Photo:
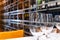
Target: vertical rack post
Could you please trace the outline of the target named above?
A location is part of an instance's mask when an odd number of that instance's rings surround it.
[[[19,14],[18,7],[18,2],[17,2],[16,6],[17,4],[17,10]],[[19,29],[18,22],[17,23],[17,29]],[[17,21],[18,19],[18,13],[17,15]],[[19,1],[20,0],[15,0],[17,1]]]
[[[11,27],[11,13],[9,13],[9,27]],[[10,8],[10,11],[8,12],[10,12],[12,8]],[[11,30],[10,28],[9,31]],[[11,1],[10,2],[11,4]],[[11,7],[11,6],[10,5],[10,7]]]
[[[24,10],[22,10],[23,14],[22,12],[22,20],[24,21],[24,13],[25,14]],[[21,9],[24,9],[24,0],[23,0],[22,5],[23,8]],[[24,29],[24,22],[23,22],[22,21],[23,27],[23,31]]]
[[[6,31],[6,26],[5,28],[6,23],[5,25],[4,23],[4,31]],[[6,9],[4,6],[5,13],[6,13]],[[6,2],[5,5],[3,5],[6,6]],[[3,0],[5,1],[7,0]],[[5,18],[3,19],[5,20]],[[6,21],[4,21],[4,22],[5,22]]]

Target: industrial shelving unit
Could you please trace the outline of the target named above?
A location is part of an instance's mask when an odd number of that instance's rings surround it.
[[[5,9],[4,18],[5,18],[4,21],[6,24],[4,25],[5,27],[5,31],[9,30],[7,31],[16,30],[22,29],[26,30],[25,33],[30,34],[29,31],[29,27],[27,26],[40,26],[40,23],[55,23],[56,22],[55,17],[55,15],[58,15],[56,13],[60,14],[58,13],[60,9],[60,1],[58,0],[57,0],[46,2],[43,0],[42,1],[39,5],[38,2],[38,0],[33,0],[35,1],[29,0],[13,0],[13,2],[12,2],[9,0],[8,0],[4,8]],[[10,2],[11,2],[11,3],[10,4]],[[57,10],[57,11],[56,12],[56,10]],[[27,32],[27,30],[28,30],[28,31]]]

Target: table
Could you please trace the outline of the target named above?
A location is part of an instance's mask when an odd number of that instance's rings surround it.
[[[60,40],[60,34],[56,33],[53,33],[49,34],[49,37],[47,37],[44,35],[39,38],[41,40]],[[30,36],[31,37],[26,37],[18,38],[6,39],[7,40],[36,40],[36,37]]]
[[[34,37],[24,37],[22,38],[18,38],[6,39],[7,40],[36,40],[32,38]]]

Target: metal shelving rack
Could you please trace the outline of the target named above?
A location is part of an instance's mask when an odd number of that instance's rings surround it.
[[[11,31],[12,29],[15,29],[16,30],[20,29],[20,27],[18,26],[19,24],[23,26],[23,30],[25,28],[25,26],[40,26],[39,24],[41,23],[56,23],[54,22],[54,19],[52,14],[56,12],[55,10],[59,10],[60,9],[60,1],[57,1],[57,0],[56,1],[51,1],[51,2],[43,3],[39,5],[37,4],[37,0],[35,0],[35,4],[32,6],[32,4],[30,3],[31,2],[31,0],[22,0],[22,2],[20,0],[17,0],[15,2],[9,4],[9,5],[6,5],[4,8],[6,12],[4,13],[5,18],[7,16],[7,18],[4,19],[4,22],[7,23],[7,24],[4,25],[6,29],[5,30],[8,29],[8,32],[9,30]],[[13,25],[13,27],[10,26],[12,24],[17,24],[16,29],[15,26]],[[22,19],[19,19],[19,14],[20,16],[22,15]],[[16,19],[14,19],[14,16],[16,16]],[[26,9],[25,6],[28,5]],[[15,6],[16,6],[16,9],[15,9]],[[27,4],[25,4],[26,2]],[[18,6],[19,4],[20,6]],[[19,8],[21,6],[21,8]],[[39,8],[40,7],[40,9]],[[20,14],[22,14],[20,15]],[[13,17],[11,18],[11,17]],[[46,17],[44,18],[44,17]],[[48,18],[50,18],[48,19]],[[14,0],[13,0],[14,1]],[[8,4],[8,3],[7,3]],[[21,4],[21,5],[20,5]],[[25,4],[25,5],[24,5]],[[49,20],[50,19],[50,20]],[[8,28],[7,28],[8,27]],[[11,29],[10,29],[11,28]]]
[[[4,13],[4,17],[5,19],[3,20],[5,22],[4,29],[5,29],[5,31],[18,30],[18,29],[21,29],[22,27],[19,28],[18,24],[20,24],[20,26],[23,26],[23,25],[21,25],[22,23],[21,20],[20,21],[18,15],[22,14],[23,15],[24,13],[23,11],[20,10],[18,10],[18,6],[16,6],[16,10],[15,10],[14,6],[12,6],[13,8],[11,8],[11,3],[9,5],[7,5],[8,4],[8,2],[6,3],[7,6],[4,7],[5,10],[6,12]],[[16,0],[16,2],[15,3],[18,2],[18,0]],[[19,23],[17,22],[19,20],[20,22]],[[9,9],[9,6],[11,9]],[[12,5],[14,4],[13,2]],[[16,3],[15,5],[17,5]],[[14,16],[16,17],[14,18]],[[11,10],[13,10],[11,11]],[[15,26],[17,26],[15,27]],[[8,0],[9,1],[9,0]],[[11,2],[11,1],[10,2]],[[7,7],[7,8],[6,8]],[[23,17],[23,16],[22,16]]]

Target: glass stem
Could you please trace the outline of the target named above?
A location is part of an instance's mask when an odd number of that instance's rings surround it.
[[[37,40],[39,40],[40,35],[39,37],[38,35]]]

